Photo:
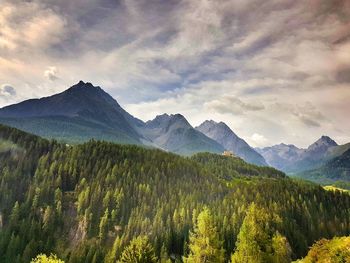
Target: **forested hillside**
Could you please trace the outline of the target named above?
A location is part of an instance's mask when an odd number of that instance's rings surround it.
[[[325,164],[317,169],[307,171],[297,174],[296,176],[313,181],[325,184],[329,184],[336,183],[341,184],[341,182],[350,183],[350,149],[339,156],[329,161]]]
[[[326,191],[318,185],[289,179],[277,170],[246,164],[240,159],[209,154],[199,154],[189,159],[161,151],[104,142],[91,141],[81,145],[69,146],[45,140],[5,126],[0,126],[0,137],[3,144],[0,154],[0,262],[28,262],[40,253],[54,253],[67,262],[132,262],[136,252],[142,254],[146,262],[168,262],[173,261],[198,262],[203,256],[209,258],[208,262],[237,262],[248,255],[253,262],[285,262],[306,256],[309,246],[319,239],[350,235],[350,195],[336,191]]]
[[[307,263],[318,262],[322,263],[335,262],[350,262],[350,237],[336,237],[330,240],[324,239],[317,242],[313,245],[305,258],[296,262],[301,263]]]

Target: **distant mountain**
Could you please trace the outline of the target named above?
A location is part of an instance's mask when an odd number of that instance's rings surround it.
[[[0,122],[47,138],[53,138],[69,142],[81,142],[86,141],[92,138],[111,141],[117,141],[123,143],[142,144],[143,136],[136,129],[136,127],[142,125],[141,121],[135,118],[128,113],[108,94],[99,87],[94,86],[90,83],[80,82],[63,92],[52,96],[39,99],[32,99],[0,109]]]
[[[319,168],[307,171],[297,174],[297,176],[306,179],[320,183],[327,184],[334,183],[332,182],[339,181],[350,182],[350,149],[346,151],[341,155],[327,162]]]
[[[218,123],[212,120],[208,121],[208,119],[195,129],[222,145],[225,149],[233,152],[247,162],[263,166],[266,166],[267,164],[263,156],[262,156],[251,147],[242,139],[235,134],[225,123],[221,122]]]
[[[318,140],[312,144],[306,149],[300,149],[293,145],[280,144],[275,146],[262,148],[257,150],[265,159],[270,165],[285,172],[290,173],[297,173],[313,169],[320,167],[330,160],[344,153],[348,149],[350,148],[350,144],[343,145],[339,145],[333,140],[327,136],[323,136]]]
[[[163,149],[176,153],[187,155],[199,152],[204,152],[221,153],[224,151],[224,147],[215,141],[207,137],[207,136],[193,128],[183,116],[179,114],[171,115],[163,114],[150,121],[146,122],[143,131],[144,138],[147,138]]]
[[[260,148],[256,148],[257,152],[258,152],[262,155],[269,165],[281,170],[286,171],[286,169],[295,163],[299,158],[303,151],[304,150],[300,149],[293,145],[289,145],[281,143],[282,144],[275,145],[270,147],[266,147],[261,149]]]
[[[302,171],[316,168],[322,165],[323,163],[332,158],[330,154],[332,148],[337,148],[338,144],[328,136],[323,136],[312,144],[306,149],[302,153],[299,159],[291,166],[287,168],[293,172]]]

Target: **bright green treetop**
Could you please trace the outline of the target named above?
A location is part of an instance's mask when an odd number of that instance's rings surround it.
[[[311,248],[306,257],[298,262],[301,263],[309,263],[318,262],[322,263],[335,262],[350,262],[350,237],[336,237],[330,240],[322,239],[314,244]]]
[[[266,210],[258,207],[254,202],[249,207],[239,233],[236,245],[236,250],[231,259],[232,263],[255,263],[272,262],[281,263],[290,262],[291,252],[289,244],[286,238],[281,235],[277,232],[274,233],[270,227],[270,216]]]
[[[194,232],[190,234],[189,246],[190,252],[189,256],[186,258],[184,258],[184,262],[189,263],[217,263],[224,262],[224,250],[222,247],[222,243],[219,238],[218,232],[216,227],[212,216],[208,208],[204,208],[204,210],[199,214],[194,228]]]
[[[37,258],[32,259],[31,263],[64,263],[64,261],[57,258],[57,256],[52,254],[49,256],[48,256],[44,254],[41,254],[36,257]]]
[[[140,236],[138,237],[133,239],[130,243],[124,250],[119,261],[121,263],[156,263],[158,260],[156,256],[155,255],[154,250],[150,243],[149,242],[147,237],[145,236]]]

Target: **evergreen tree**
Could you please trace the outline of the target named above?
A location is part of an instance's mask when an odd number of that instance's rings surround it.
[[[208,153],[203,153],[187,158],[157,150],[134,146],[92,141],[84,144],[71,146],[47,141],[14,129],[0,125],[0,146],[4,140],[11,148],[0,150],[0,262],[9,263],[26,262],[42,251],[58,251],[65,261],[73,263],[94,262],[117,262],[126,243],[142,233],[148,234],[148,244],[152,245],[154,253],[162,262],[172,260],[181,261],[182,256],[189,260],[200,254],[195,244],[209,255],[221,250],[234,251],[237,243],[236,256],[247,254],[258,255],[255,262],[259,262],[259,254],[264,262],[288,262],[290,258],[289,242],[293,252],[293,259],[305,256],[310,245],[324,237],[348,235],[350,231],[350,194],[326,191],[318,185],[290,179],[275,169],[251,165],[238,158],[230,158]],[[207,205],[215,219],[211,218],[211,225],[216,227],[213,235],[200,230],[198,214]],[[254,201],[256,205],[255,212],[247,213],[249,206]],[[206,252],[207,247],[216,248]],[[205,238],[201,239],[201,233],[205,233]],[[194,229],[190,236],[189,229]]]
[[[147,237],[145,236],[140,236],[138,237],[133,239],[127,247],[123,251],[119,261],[121,263],[155,263],[159,261],[155,255],[153,248],[149,242]]]
[[[267,219],[267,214],[264,210],[257,207],[255,203],[252,203],[249,207],[245,218],[241,227],[236,245],[236,250],[231,258],[231,263],[259,263],[266,262],[268,258],[267,251],[269,251],[269,237],[265,228]]]
[[[290,246],[286,238],[277,232],[274,235],[271,225],[273,225],[275,219],[271,213],[269,213],[264,209],[260,208],[253,202],[249,207],[239,233],[235,251],[231,258],[231,263],[256,263],[263,262],[286,263],[291,262],[291,251]]]
[[[57,256],[52,254],[49,256],[44,255],[46,254],[41,254],[39,255],[30,262],[33,263],[63,263],[65,262],[57,258]]]
[[[272,261],[275,263],[288,263],[292,261],[291,258],[291,249],[287,239],[283,236],[280,233],[276,232],[272,239],[273,259]]]
[[[306,257],[299,261],[296,262],[300,263],[315,263],[313,262],[326,263],[330,262],[339,263],[346,263],[350,262],[350,237],[336,237],[330,240],[322,239],[316,242],[311,248],[308,253]]]
[[[109,212],[107,207],[104,214],[101,218],[99,226],[99,236],[101,240],[104,240],[106,238],[108,231],[108,220]]]
[[[187,258],[184,258],[184,262],[189,263],[217,263],[224,262],[224,250],[222,247],[222,242],[220,241],[218,232],[214,222],[213,216],[206,206],[204,209],[198,216],[196,224],[194,228],[194,232],[190,233],[189,246],[190,252]]]
[[[115,263],[118,257],[120,250],[120,249],[122,242],[122,238],[118,236],[117,236],[115,240],[111,249],[107,255],[105,260],[106,262],[107,263]]]

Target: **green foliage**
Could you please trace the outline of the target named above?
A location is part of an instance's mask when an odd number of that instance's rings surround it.
[[[219,234],[215,225],[213,217],[206,206],[203,211],[198,215],[197,221],[194,227],[194,232],[190,234],[189,241],[189,246],[190,252],[187,258],[184,258],[184,262],[189,263],[219,263],[224,262],[224,254],[225,252],[222,248],[222,243],[219,239]]]
[[[284,178],[286,174],[271,167],[262,167],[247,163],[238,157],[229,157],[215,154],[207,153],[199,153],[191,157],[191,159],[197,162],[202,164],[205,170],[219,178],[230,180],[234,178],[244,178],[257,176],[279,178]]]
[[[305,256],[309,248],[317,239],[350,235],[350,195],[336,191],[326,191],[318,185],[289,179],[282,173],[270,168],[262,168],[246,164],[242,160],[215,155],[201,154],[192,158],[185,158],[158,150],[94,141],[80,145],[69,146],[46,140],[8,127],[0,126],[0,137],[21,150],[14,154],[10,151],[0,152],[0,263],[28,262],[38,254],[54,252],[68,263],[103,262],[116,262],[128,244],[136,237],[146,235],[156,257],[162,262],[190,257],[192,240],[197,236],[199,214],[207,207],[211,220],[203,220],[215,226],[217,235],[210,239],[219,240],[219,245],[214,247],[226,250],[224,261],[228,260],[230,254],[237,250],[235,245],[250,205],[254,202],[258,211],[263,210],[267,216],[265,224],[261,223],[267,240],[262,237],[256,247],[264,254],[268,248],[271,262],[279,262],[290,254],[286,240],[290,243],[293,259]],[[265,222],[259,219],[251,220],[246,222]],[[250,238],[255,241],[256,236]]]
[[[141,144],[140,142],[128,134],[108,125],[104,125],[95,121],[87,121],[80,117],[73,118],[64,116],[50,116],[48,117],[45,116],[41,117],[15,118],[0,118],[1,123],[20,129],[29,133],[35,134],[48,139],[55,139],[58,141],[71,144],[83,143],[88,141],[92,138],[97,138],[100,140],[111,141],[128,144]],[[63,129],[66,132],[62,132]]]
[[[280,263],[285,262],[291,262],[291,251],[287,239],[278,233],[272,234],[279,220],[278,218],[272,218],[270,213],[264,209],[260,208],[253,202],[249,207],[239,233],[235,251],[231,258],[231,263],[243,263],[276,262]]]
[[[339,188],[346,190],[350,190],[350,182],[338,181],[334,183],[333,186]]]
[[[338,180],[340,185],[349,186],[350,180],[350,148],[340,155],[328,161],[323,165],[319,168],[303,172],[296,175],[296,176],[322,184],[337,184]]]
[[[291,248],[286,237],[283,236],[277,232],[273,235],[272,242],[272,254],[271,258],[273,263],[287,263],[291,262]]]
[[[63,263],[65,262],[57,258],[57,256],[52,254],[49,256],[44,255],[46,254],[41,254],[36,257],[36,258],[31,261],[31,263]]]
[[[301,263],[312,263],[317,262],[322,263],[326,263],[330,262],[335,263],[350,262],[350,237],[336,237],[330,240],[323,239],[315,243],[311,248],[306,257],[298,262]]]
[[[155,263],[158,261],[157,257],[156,257],[153,249],[146,236],[139,236],[139,237],[132,239],[129,245],[123,251],[119,261],[117,262],[124,263]]]

